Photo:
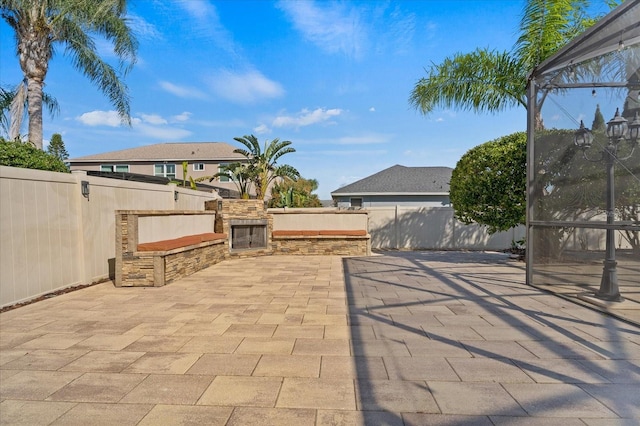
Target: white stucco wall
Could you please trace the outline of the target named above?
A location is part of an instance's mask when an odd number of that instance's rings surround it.
[[[70,286],[92,283],[109,277],[113,267],[115,255],[115,210],[204,210],[204,201],[217,198],[216,194],[197,192],[189,189],[88,176],[83,172],[69,174],[0,166],[0,294],[0,306],[9,305]],[[88,181],[90,192],[88,199],[81,195],[81,181]],[[174,191],[180,193],[176,202]]]

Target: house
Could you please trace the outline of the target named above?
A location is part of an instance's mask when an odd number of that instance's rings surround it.
[[[400,165],[395,165],[391,167],[336,190],[331,193],[335,206],[342,208],[375,207],[403,205],[402,206],[434,207],[441,207],[450,206],[449,193],[449,184],[453,169],[448,167],[407,167]]]
[[[185,177],[183,173],[183,162],[187,162],[187,179],[190,177],[194,179],[213,175],[219,172],[221,166],[230,162],[247,161],[245,156],[233,152],[237,147],[221,142],[190,142],[188,143],[162,143],[74,158],[68,160],[71,170],[81,170],[99,172],[106,172],[131,173],[168,178],[172,180],[182,181]],[[213,183],[216,187],[233,191],[237,189],[235,184],[228,177],[222,176],[216,178]],[[207,179],[204,183],[208,183]]]

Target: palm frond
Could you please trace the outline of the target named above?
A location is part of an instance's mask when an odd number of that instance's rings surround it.
[[[425,114],[430,113],[435,107],[457,108],[479,112],[497,112],[516,105],[522,105],[526,107],[526,70],[521,62],[513,58],[506,52],[497,52],[484,49],[480,49],[468,54],[458,54],[446,59],[439,65],[434,64],[428,71],[428,76],[419,80],[411,93],[409,101],[412,106]]]
[[[583,31],[589,23],[584,12],[589,3],[585,0],[528,0],[525,5],[520,25],[520,35],[515,46],[515,55],[531,70],[558,50],[574,37]]]

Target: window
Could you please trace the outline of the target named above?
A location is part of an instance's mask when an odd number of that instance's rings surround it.
[[[222,182],[227,182],[231,181],[231,178],[228,176],[220,175],[219,177],[219,181]],[[229,164],[227,163],[220,163],[218,166],[218,172],[220,173],[224,171],[223,168]]]
[[[350,206],[353,207],[357,207],[361,208],[363,203],[363,199],[361,198],[350,198]]]
[[[193,170],[196,171],[204,171],[205,169],[205,164],[203,163],[194,163],[193,166]]]
[[[129,165],[121,165],[115,164],[117,165],[109,164],[104,164],[100,166],[100,171],[105,172],[121,172],[128,173],[129,171]]]
[[[158,164],[154,165],[154,176],[159,176],[166,177],[170,179],[175,179],[176,175],[176,171],[175,164]]]

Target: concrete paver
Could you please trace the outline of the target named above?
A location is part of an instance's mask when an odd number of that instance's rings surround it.
[[[318,379],[296,378],[285,378],[278,400],[277,407],[351,410],[355,410],[356,406],[354,380],[346,379]]]
[[[86,426],[89,418],[92,426],[110,426],[114,425],[123,426],[136,426],[152,409],[154,405],[132,404],[116,404],[94,403],[80,403],[75,405],[50,425],[57,426]]]
[[[561,384],[509,384],[503,385],[507,391],[531,416],[562,417],[575,417],[584,418],[595,417],[599,418],[606,417],[617,417],[613,412],[595,398],[591,396],[577,385],[560,383]]]
[[[316,410],[310,409],[285,409],[281,408],[277,409],[245,407],[237,407],[234,411],[226,426],[270,426],[293,425],[306,425],[314,423],[316,415]]]
[[[183,405],[168,405],[158,404],[136,425],[141,426],[171,426],[194,425],[224,426],[227,422],[233,411],[232,407],[199,406]]]
[[[635,425],[640,423],[640,328],[524,284],[524,266],[499,253],[400,252],[361,258],[275,256],[229,260],[161,288],[116,288],[108,282],[0,313],[0,423],[38,425],[102,424],[107,425],[457,425]]]
[[[74,407],[75,403],[53,402],[18,400],[6,400],[0,403],[0,420],[2,420],[2,424],[21,425],[27,426],[42,425],[49,425],[66,412]]]
[[[119,402],[127,404],[131,403],[154,404],[187,405],[191,405],[195,404],[212,382],[211,376],[183,375],[153,375],[148,376],[124,397]]]
[[[264,354],[261,358],[253,373],[254,376],[289,377],[304,377],[315,378],[319,377],[321,358],[320,356],[277,355]]]
[[[477,382],[443,382],[429,381],[429,388],[436,401],[438,406],[442,413],[449,414],[483,415],[498,414],[512,416],[527,416],[527,413],[504,388],[501,384],[497,383]]]
[[[278,377],[257,377],[235,376],[217,376],[198,401],[198,405],[244,406],[263,407],[274,407],[278,396],[283,379]]]

